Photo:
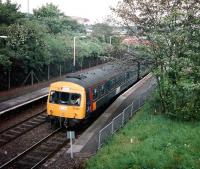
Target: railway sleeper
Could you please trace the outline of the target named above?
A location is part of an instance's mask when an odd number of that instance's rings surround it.
[[[47,155],[48,153],[49,155],[49,152],[45,152],[44,150],[44,152],[39,150],[35,150],[35,151],[31,153],[31,156],[36,156],[41,158]]]
[[[0,138],[0,145],[6,142],[7,142],[7,140],[3,138]]]
[[[33,152],[37,155],[46,156],[50,153],[52,152],[46,151],[42,149],[43,150],[37,150]]]
[[[32,121],[27,122],[34,125],[38,125],[39,123],[32,120]]]
[[[19,134],[23,133],[17,130],[13,129],[11,130],[10,131],[10,132],[18,134]]]
[[[11,139],[15,137],[15,135],[7,133],[4,133],[3,135],[2,133],[2,137],[6,139]]]
[[[17,167],[18,165],[25,168],[29,166],[31,166],[28,168],[32,168],[30,167],[35,166],[33,165],[39,161],[34,159],[28,158],[26,158],[17,162]]]
[[[42,119],[40,119],[35,118],[31,121],[34,122],[35,122],[39,124],[42,122],[46,121]]]
[[[45,115],[41,115],[36,118],[39,119],[46,120],[47,116]]]
[[[55,148],[53,144],[50,148],[48,145],[41,145],[41,151],[45,151],[51,153],[49,152],[55,151]]]
[[[25,123],[21,125],[24,126],[28,128],[32,128],[33,126],[33,125]]]
[[[15,129],[19,130],[23,132],[24,131],[28,128],[26,127],[24,127],[21,125],[15,128]]]
[[[49,142],[52,143],[54,145],[60,145],[64,143],[63,141],[55,140]]]
[[[27,159],[33,159],[39,161],[46,156],[38,156],[38,154],[35,154],[34,156],[33,152],[31,155],[27,155],[26,158]]]

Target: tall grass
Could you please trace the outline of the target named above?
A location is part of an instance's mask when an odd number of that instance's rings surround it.
[[[109,140],[108,144],[103,147],[97,154],[86,162],[86,168],[89,169],[200,169],[200,122],[186,122],[174,121],[167,118],[161,115],[151,115],[153,111],[149,104],[146,104],[125,127],[112,138]]]

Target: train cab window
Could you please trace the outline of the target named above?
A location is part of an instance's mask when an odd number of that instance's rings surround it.
[[[54,91],[51,91],[50,94],[49,102],[52,103],[59,103],[59,93]]]
[[[69,104],[70,102],[70,94],[68,93],[60,92],[60,96],[59,99],[61,104]]]
[[[80,94],[71,94],[71,104],[74,105],[78,105],[79,107],[80,103],[81,99],[80,101],[81,97]]]
[[[49,102],[55,104],[70,105],[80,106],[81,99],[81,95],[76,93],[59,92],[57,91],[51,91],[50,93],[50,97]]]

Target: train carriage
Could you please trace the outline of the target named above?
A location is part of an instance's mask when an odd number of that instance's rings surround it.
[[[103,106],[121,92],[137,81],[138,79],[146,73],[146,70],[141,71],[139,62],[129,61],[110,63],[105,64],[104,66],[100,68],[98,67],[80,74],[76,73],[70,75],[66,77],[63,81],[52,83],[50,86],[49,94],[47,104],[47,111],[48,115],[52,118],[57,118],[64,121],[65,125],[73,126],[82,121],[88,118],[88,117],[96,112],[96,110]]]

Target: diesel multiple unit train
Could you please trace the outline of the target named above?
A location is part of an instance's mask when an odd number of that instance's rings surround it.
[[[51,119],[56,118],[63,122],[66,126],[73,126],[78,123],[86,119],[96,112],[100,107],[104,105],[112,99],[121,92],[126,89],[146,74],[149,70],[148,66],[143,62],[139,62],[132,60],[125,60],[125,61],[108,63],[103,65],[102,67],[98,67],[88,70],[83,73],[74,73],[67,77],[62,81],[56,82],[51,84],[50,87],[47,104],[47,111],[48,115]]]

